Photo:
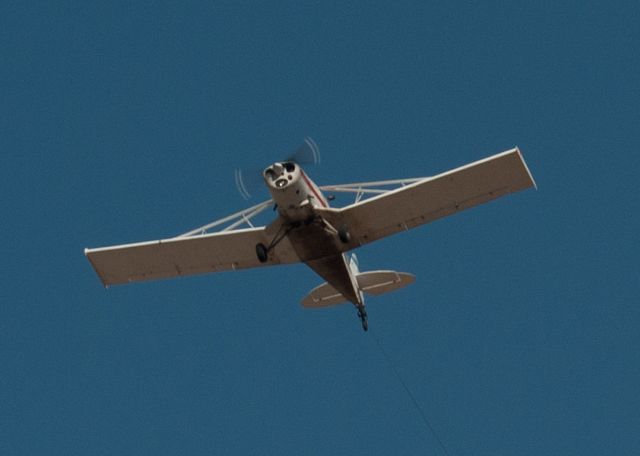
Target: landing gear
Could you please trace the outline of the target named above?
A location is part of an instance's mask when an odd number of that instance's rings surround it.
[[[263,244],[259,242],[256,246],[256,254],[258,258],[261,263],[265,263],[268,259],[268,251],[267,247]]]
[[[358,308],[358,317],[361,319],[362,327],[365,332],[368,331],[368,325],[367,314],[365,309],[364,306]]]
[[[271,250],[288,235],[291,230],[299,226],[299,223],[283,224],[279,228],[276,234],[267,247],[263,243],[258,243],[255,247],[257,257],[260,262],[263,263],[267,262],[268,258],[268,254],[270,250]]]
[[[351,239],[350,234],[346,225],[341,225],[338,229],[338,236],[342,243],[347,244],[349,243]]]

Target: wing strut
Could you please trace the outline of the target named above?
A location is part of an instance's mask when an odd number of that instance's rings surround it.
[[[188,237],[196,235],[202,235],[207,233],[211,229],[227,223],[231,223],[220,231],[229,231],[237,228],[243,224],[247,224],[251,228],[255,228],[251,221],[252,218],[262,212],[271,205],[273,201],[270,199],[244,210],[235,213],[228,216],[212,222],[175,237],[177,238]]]
[[[324,191],[347,193],[355,193],[355,203],[359,202],[365,194],[383,194],[400,187],[427,179],[429,177],[420,177],[418,178],[413,178],[377,181],[335,185],[331,185],[321,186],[320,189]],[[388,188],[379,188],[381,187],[390,187]]]

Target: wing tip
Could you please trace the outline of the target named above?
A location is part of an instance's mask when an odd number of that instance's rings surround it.
[[[515,150],[517,153],[528,175],[535,190],[539,190],[536,182],[527,164],[519,147],[515,145]]]
[[[90,252],[91,254],[91,249],[85,248],[84,253],[86,257],[91,265],[102,284],[105,289],[109,288],[111,284],[102,276],[96,265],[92,260],[92,259],[89,255]]]

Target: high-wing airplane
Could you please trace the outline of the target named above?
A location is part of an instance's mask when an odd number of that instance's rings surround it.
[[[437,175],[428,177],[321,186],[315,184],[296,161],[288,160],[274,163],[263,171],[262,177],[273,198],[254,206],[173,238],[84,250],[104,286],[205,273],[303,262],[327,282],[313,289],[302,301],[303,307],[318,308],[349,302],[356,307],[363,329],[369,329],[364,296],[384,294],[414,282],[414,275],[387,270],[360,272],[355,254],[348,256],[347,252],[376,240],[419,226],[511,193],[536,186],[518,147]],[[355,194],[355,203],[339,208],[331,207],[325,192],[345,192]],[[275,204],[277,218],[266,226],[253,226],[251,218]],[[308,137],[304,145],[315,154],[318,146]]]

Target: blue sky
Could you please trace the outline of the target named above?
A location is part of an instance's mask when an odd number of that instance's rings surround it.
[[[5,454],[444,454],[372,337],[376,336],[451,455],[640,454],[640,309],[637,177],[640,171],[640,34],[637,2],[489,2],[428,5],[423,2],[139,2],[4,2],[0,5],[0,149],[2,156],[0,323],[0,453]],[[369,300],[370,334],[363,333],[351,306],[308,312],[297,302],[321,280],[302,265],[212,275],[102,289],[82,249],[172,236],[247,206],[234,187],[233,168],[264,165],[284,156],[309,134],[319,144],[324,163],[308,173],[319,184],[431,175],[519,145],[539,186],[358,250],[361,270],[395,269],[416,274],[416,283],[396,293]]]

